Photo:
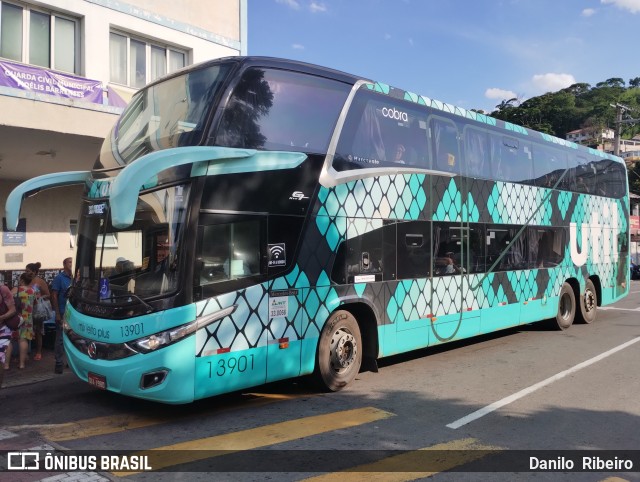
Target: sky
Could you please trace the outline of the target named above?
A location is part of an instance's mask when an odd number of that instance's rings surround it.
[[[287,58],[330,67],[468,109],[481,109],[490,113],[503,100],[516,97],[519,101],[542,94],[559,90],[577,82],[595,85],[610,78],[619,77],[626,82],[640,75],[640,0],[248,0],[248,55],[262,55]]]

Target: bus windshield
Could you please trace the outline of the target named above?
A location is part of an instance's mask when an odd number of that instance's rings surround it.
[[[100,156],[101,167],[105,168],[128,164],[139,157],[153,151],[164,149],[198,144],[202,137],[207,119],[207,115],[214,104],[214,99],[221,87],[230,68],[230,64],[220,64],[196,70],[162,81],[136,93],[128,106],[121,116],[112,134],[105,139]]]
[[[179,275],[183,270],[179,262],[189,196],[189,185],[178,185],[140,195],[133,224],[125,229],[117,229],[111,226],[108,203],[104,200],[85,201],[82,209],[78,233],[78,250],[75,280],[75,295],[85,301],[92,303],[126,304],[137,303],[145,299],[171,294],[178,289]]]

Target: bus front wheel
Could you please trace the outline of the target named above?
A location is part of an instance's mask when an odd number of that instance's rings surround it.
[[[573,324],[576,314],[576,301],[574,292],[571,286],[565,282],[562,286],[559,297],[558,311],[555,319],[558,329],[563,331],[569,328]]]
[[[323,387],[330,391],[339,391],[351,382],[359,372],[362,361],[362,340],[360,330],[357,322],[353,315],[347,311],[342,310],[334,312],[323,328],[318,343],[316,370],[316,379]]]
[[[597,292],[593,282],[589,279],[586,283],[584,295],[580,296],[579,309],[576,314],[577,317],[580,322],[589,324],[596,321],[598,301]]]

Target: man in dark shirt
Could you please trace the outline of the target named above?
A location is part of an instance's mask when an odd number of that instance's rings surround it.
[[[51,298],[52,306],[55,312],[56,324],[56,334],[54,350],[55,360],[55,367],[54,372],[57,374],[62,374],[64,365],[63,328],[64,313],[66,308],[68,290],[72,282],[72,258],[70,257],[63,260],[63,271],[56,275],[52,283],[52,294]]]

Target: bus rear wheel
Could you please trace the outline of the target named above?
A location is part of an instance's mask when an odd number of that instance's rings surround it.
[[[562,286],[559,297],[558,311],[555,320],[558,329],[563,331],[569,328],[573,324],[576,314],[576,304],[575,295],[573,289],[566,281]]]
[[[330,391],[339,391],[351,382],[359,372],[362,361],[362,342],[360,330],[356,319],[347,311],[341,310],[335,312],[324,326],[319,339],[316,364],[316,378],[322,387]]]
[[[576,316],[579,322],[589,324],[596,320],[597,314],[598,299],[596,290],[593,282],[589,279],[586,283],[584,295],[580,296],[579,309],[576,314]]]

